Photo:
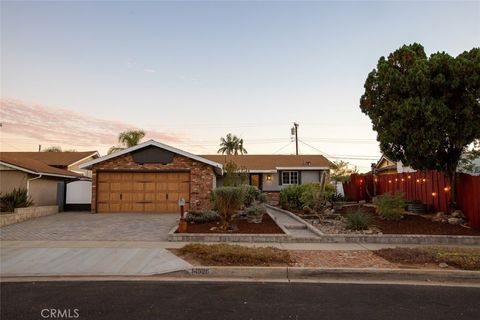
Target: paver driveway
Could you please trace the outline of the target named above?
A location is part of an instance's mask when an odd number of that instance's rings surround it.
[[[33,241],[37,240],[54,241],[88,240],[95,241],[166,241],[168,233],[177,222],[179,215],[174,213],[148,214],[133,213],[103,214],[91,214],[87,212],[65,212],[54,215],[35,219],[7,226],[0,228],[0,240],[7,241]]]

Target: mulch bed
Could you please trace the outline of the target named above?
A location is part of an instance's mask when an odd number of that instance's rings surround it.
[[[220,233],[229,234],[285,234],[282,230],[272,219],[268,214],[264,214],[262,223],[257,224],[249,223],[243,219],[236,219],[232,221],[232,224],[235,224],[239,230],[233,231],[229,231],[225,232],[219,229],[213,230],[209,229],[220,226],[220,222],[213,222],[197,224],[188,224],[187,233],[201,233],[216,234]]]

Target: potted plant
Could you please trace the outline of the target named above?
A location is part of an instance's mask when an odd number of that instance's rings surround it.
[[[252,223],[262,223],[263,216],[266,212],[266,208],[264,204],[254,203],[252,206],[247,208],[246,211],[247,218],[247,222]]]

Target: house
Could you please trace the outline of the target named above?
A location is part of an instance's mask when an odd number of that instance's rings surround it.
[[[202,157],[219,163],[225,164],[232,160],[238,167],[246,170],[249,178],[249,184],[257,187],[268,195],[276,193],[278,194],[281,189],[288,185],[301,184],[312,182],[323,184],[328,180],[331,162],[321,155],[202,155]],[[218,177],[217,185],[222,185],[222,177]]]
[[[179,208],[179,199],[185,199],[185,210],[198,211],[211,208],[209,193],[223,182],[223,164],[230,160],[235,161],[237,165],[248,170],[250,184],[255,185],[266,193],[278,193],[286,185],[326,181],[331,163],[321,155],[248,155],[232,156],[210,155],[199,156],[153,140],[150,140],[135,146],[83,163],[79,169],[92,170],[91,213],[144,212],[177,212]]]
[[[87,178],[91,175],[89,171],[78,168],[81,163],[98,157],[97,151],[89,151],[87,152],[0,152],[0,190],[1,194],[5,194],[15,189],[23,188],[27,189],[28,195],[32,198],[34,205],[40,206],[57,204],[57,184],[60,182],[67,182],[83,178]]]
[[[92,160],[80,165],[81,169],[92,171],[92,192],[91,213],[141,212],[178,212],[179,208],[178,202],[181,198],[185,199],[186,205],[185,210],[197,211],[210,208],[209,194],[216,186],[217,176],[222,176],[223,172],[221,164],[153,140],[150,140],[129,148]]]
[[[402,162],[395,162],[391,160],[384,155],[382,155],[378,162],[372,164],[372,172],[377,175],[381,175],[401,173],[415,172],[415,170],[410,167],[406,166],[403,165]]]

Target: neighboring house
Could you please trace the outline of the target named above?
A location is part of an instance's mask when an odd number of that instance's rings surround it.
[[[287,185],[302,184],[313,182],[323,184],[328,180],[331,162],[321,155],[222,155],[201,155],[205,158],[220,163],[225,164],[231,160],[240,168],[246,169],[249,177],[249,184],[257,187],[264,192],[278,192]],[[222,177],[218,177],[217,185],[222,185]]]
[[[417,170],[415,170],[410,167],[405,166],[399,161],[400,162],[395,162],[387,158],[386,156],[382,155],[378,162],[372,164],[372,169],[373,173],[377,175],[381,175],[401,173],[415,172]]]
[[[92,213],[141,212],[179,212],[178,200],[182,198],[186,201],[186,210],[197,211],[210,208],[209,194],[216,186],[216,177],[223,174],[222,165],[218,163],[187,152],[155,141],[150,140],[135,146],[130,147],[85,163],[80,166],[81,169],[92,170],[92,194],[91,209]]]
[[[392,161],[383,155],[380,159],[376,164],[372,164],[372,169],[374,173],[378,175],[416,172],[416,170],[408,166],[404,166],[401,161],[396,162]],[[460,167],[456,170],[459,172],[466,173],[472,175],[480,175],[480,158],[477,158],[472,161],[471,171],[464,168]]]
[[[35,205],[53,205],[57,204],[57,184],[60,182],[68,182],[90,176],[89,171],[79,170],[78,166],[84,161],[98,157],[98,152],[0,152],[0,190],[1,194],[6,194],[14,189],[23,188],[27,189],[27,193],[32,199]]]

